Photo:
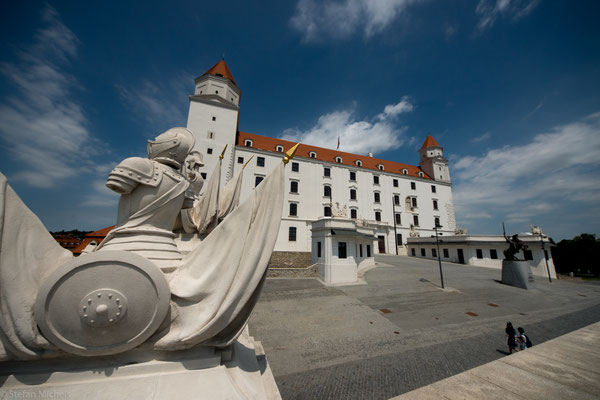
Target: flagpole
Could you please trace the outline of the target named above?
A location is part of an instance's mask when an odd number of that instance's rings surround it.
[[[218,225],[219,221],[219,205],[220,185],[220,178],[219,181],[217,185],[216,208],[215,223],[215,229]],[[222,152],[219,157],[219,179],[221,175],[221,173],[222,161],[224,157],[224,154],[226,150],[228,145],[226,144]]]

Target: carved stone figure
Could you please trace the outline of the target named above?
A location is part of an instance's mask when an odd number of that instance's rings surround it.
[[[199,345],[219,348],[232,345],[242,333],[259,295],[266,276],[266,269],[278,234],[284,195],[284,167],[293,156],[298,145],[289,150],[283,160],[241,205],[228,209],[229,215],[202,240],[195,239],[188,254],[182,255],[174,242],[173,226],[182,209],[191,206],[204,181],[196,170],[202,156],[193,153],[184,169],[182,164],[194,146],[194,137],[186,128],[172,128],[148,143],[148,159],[134,157],[123,160],[109,175],[106,186],[120,194],[117,225],[93,252],[74,258],[72,253],[60,247],[37,218],[24,204],[0,173],[0,352],[0,361],[36,359],[69,355],[92,356],[119,354],[143,345],[146,351],[188,349]]]
[[[334,207],[332,207],[332,216],[337,217],[347,217],[347,206],[345,205],[342,207],[340,207],[340,203],[338,202],[336,202]]]
[[[415,226],[411,224],[410,227],[409,237],[420,237],[420,232],[418,231],[416,231]]]
[[[204,183],[201,177],[195,170],[188,171],[189,176],[183,176],[180,172],[182,164],[194,146],[194,135],[185,128],[173,128],[160,135],[153,141],[148,142],[148,159],[136,157],[125,159],[110,172],[106,186],[121,195],[118,208],[117,225],[95,250],[118,250],[131,251],[152,261],[165,272],[171,272],[180,265],[181,257],[174,240],[175,235],[172,231],[175,219],[183,208],[189,208],[193,205],[194,193]],[[195,186],[195,190],[188,190],[191,186]]]
[[[529,247],[526,245],[519,239],[517,234],[513,235],[509,239],[504,232],[504,237],[509,245],[508,249],[504,250],[505,259],[511,261],[519,260],[514,256],[522,250],[525,250]]]

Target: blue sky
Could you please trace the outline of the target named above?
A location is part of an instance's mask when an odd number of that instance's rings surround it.
[[[240,130],[276,137],[296,138],[312,144],[336,148],[338,132],[344,150],[417,165],[417,150],[429,132],[439,141],[450,161],[458,225],[474,234],[499,233],[504,220],[510,232],[527,231],[532,223],[557,240],[585,232],[600,234],[600,28],[597,22],[600,4],[592,1],[458,0],[342,0],[336,1],[296,0],[283,2],[198,2],[192,1],[140,2],[4,2],[0,7],[0,169],[25,202],[50,229],[100,229],[115,222],[117,197],[103,186],[109,170],[124,157],[144,155],[146,140],[173,126],[186,126],[188,96],[193,90],[193,80],[224,56],[242,92]]]

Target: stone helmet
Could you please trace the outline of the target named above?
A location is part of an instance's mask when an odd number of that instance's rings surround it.
[[[170,129],[156,137],[155,140],[149,140],[147,146],[148,154],[148,158],[161,162],[172,165],[179,168],[186,158],[194,146],[195,142],[193,134],[185,128],[179,127]]]

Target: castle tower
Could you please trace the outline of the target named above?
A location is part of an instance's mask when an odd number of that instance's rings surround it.
[[[226,144],[227,148],[223,161],[221,180],[222,185],[233,176],[233,163],[234,149],[238,125],[239,107],[241,92],[223,58],[211,68],[195,80],[194,94],[189,97],[190,103],[188,116],[187,127],[194,135],[196,140],[195,148],[202,153],[205,165],[200,171],[210,175],[217,164],[219,156]]]
[[[443,157],[443,149],[431,135],[428,135],[423,145],[419,151],[420,157],[420,161],[419,165],[422,170],[432,178],[437,181],[450,182],[450,178],[448,164],[448,160]]]

